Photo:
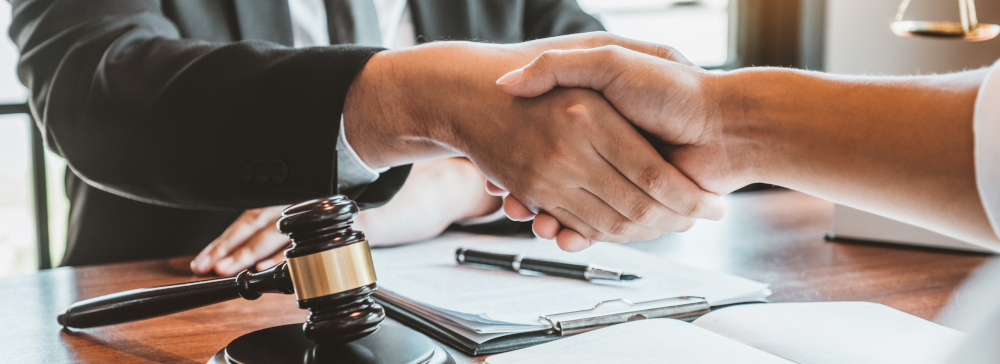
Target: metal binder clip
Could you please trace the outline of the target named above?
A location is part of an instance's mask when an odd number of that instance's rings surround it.
[[[540,316],[542,320],[546,321],[562,336],[571,335],[615,324],[650,318],[660,318],[691,319],[710,312],[710,306],[704,297],[683,296],[678,297],[634,303],[626,299],[619,299],[603,301],[597,304],[593,308],[584,310]]]

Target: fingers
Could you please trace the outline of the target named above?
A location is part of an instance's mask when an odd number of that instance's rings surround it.
[[[271,258],[273,258],[285,248],[291,244],[289,239],[275,229],[270,229],[262,230],[252,237],[244,244],[217,263],[214,268],[216,273],[223,276],[227,276],[235,274],[245,269],[256,266],[258,262]]]
[[[573,252],[580,251],[589,247],[592,243],[574,230],[566,228],[562,228],[556,218],[546,213],[539,213],[534,220],[532,227],[534,233],[538,236],[545,239],[555,239],[559,247],[566,251]]]
[[[530,210],[521,203],[515,198],[509,194],[509,192],[493,183],[492,181],[487,180],[486,187],[487,191],[490,195],[503,197],[503,209],[506,215],[510,220],[517,221],[530,221],[535,217],[535,213]]]
[[[672,47],[666,45],[655,43],[641,41],[605,33],[601,34],[594,35],[595,43],[591,48],[603,46],[618,46],[632,51],[667,60],[691,66],[696,66],[687,59],[683,54]]]
[[[647,240],[664,235],[665,231],[656,228],[652,228],[638,224],[621,214],[603,200],[589,191],[581,188],[567,193],[569,199],[565,200],[565,205],[557,207],[546,211],[558,220],[562,226],[575,230],[588,240],[621,243],[637,240]]]
[[[530,221],[535,218],[535,214],[522,204],[515,198],[509,194],[503,198],[503,209],[508,218],[514,221]]]
[[[257,263],[256,268],[258,271],[262,271],[271,267],[285,260],[284,253],[283,251],[279,251],[279,252],[270,257],[260,261]]]
[[[235,249],[243,244],[260,229],[267,228],[275,228],[276,221],[281,216],[282,206],[274,206],[265,208],[246,210],[217,238],[202,250],[191,263],[191,270],[197,274],[206,274],[212,271],[214,266],[223,258],[227,256]]]
[[[513,96],[526,97],[533,97],[541,95],[555,87],[576,87],[587,88],[602,91],[624,71],[624,67],[619,67],[617,56],[612,52],[607,52],[608,46],[594,49],[568,50],[551,50],[543,53],[525,67],[512,71],[499,78],[496,82],[497,86],[504,92]]]
[[[594,175],[595,182],[591,185],[597,195],[614,206],[619,212],[642,225],[661,228],[667,231],[685,231],[693,225],[694,219],[701,218],[719,220],[724,216],[726,209],[720,196],[704,190],[670,163],[666,162],[654,148],[632,127],[614,128],[606,138],[596,138],[593,142],[598,152],[615,169],[635,186],[634,190],[630,188],[614,187],[613,171]],[[624,123],[624,120],[607,120],[612,123]],[[611,115],[608,119],[619,119],[619,115]]]
[[[581,251],[592,245],[592,242],[586,239],[582,235],[571,229],[561,229],[557,237],[556,236],[557,245],[565,251],[572,252]]]
[[[587,33],[577,34],[544,39],[533,41],[548,49],[583,49],[596,48],[604,46],[616,46],[636,52],[692,66],[694,65],[675,49],[669,46],[626,38],[605,32],[591,32]]]
[[[630,69],[629,64],[635,62],[636,58],[643,58],[643,53],[654,56],[648,52],[663,52],[680,55],[672,49],[657,51],[655,47],[636,47],[645,51],[635,52],[618,45],[611,45],[591,49],[551,50],[542,53],[528,65],[508,73],[498,79],[496,83],[503,92],[520,97],[534,97],[542,94],[557,86],[589,88],[599,91],[603,91]],[[684,64],[692,65],[680,56]]]
[[[555,218],[546,213],[539,213],[534,219],[532,225],[532,229],[536,236],[546,239],[555,239],[561,228],[561,226]]]
[[[486,183],[486,187],[487,193],[493,196],[503,197],[509,193],[503,188],[498,186],[491,181],[487,179]]]

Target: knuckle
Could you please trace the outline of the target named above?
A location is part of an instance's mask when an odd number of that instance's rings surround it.
[[[615,219],[607,226],[606,233],[615,236],[625,236],[631,232],[633,224],[631,221],[625,218],[621,217]]]
[[[254,249],[251,247],[244,247],[237,251],[234,255],[234,260],[238,262],[245,262],[253,259],[254,253]]]
[[[603,58],[610,60],[619,58],[623,56],[627,53],[628,49],[619,45],[607,45],[597,48],[595,51]]]
[[[649,226],[655,225],[658,216],[657,211],[653,205],[644,201],[639,201],[638,203],[634,204],[630,211],[629,217],[636,223],[640,225]]]
[[[575,103],[565,108],[565,117],[569,122],[573,124],[588,123],[592,120],[593,115],[590,109],[586,104],[582,103]]]
[[[639,187],[649,195],[655,198],[668,192],[669,177],[660,169],[654,166],[645,166],[638,176],[638,181]]]
[[[605,233],[598,232],[594,232],[596,233],[590,234],[593,236],[587,236],[586,238],[594,242],[611,242],[619,238],[616,237]]]
[[[612,56],[617,53],[617,49],[622,47],[616,45],[605,45],[595,48],[590,51],[603,57],[607,57]]]
[[[657,45],[654,50],[655,54],[658,58],[661,58],[673,61],[677,60],[677,51],[673,48],[669,46],[663,45]]]
[[[260,218],[262,214],[262,210],[260,209],[249,209],[251,210],[246,210],[243,215],[247,221],[256,221]]]
[[[699,208],[699,204],[697,199],[685,198],[679,202],[678,207],[679,211],[677,213],[687,217],[693,216]]]
[[[618,37],[612,34],[605,31],[600,31],[596,33],[595,40],[600,44],[609,44],[614,43],[618,41]]]
[[[557,58],[560,56],[561,52],[560,50],[548,50],[543,52],[538,56],[534,62],[534,66],[539,67],[544,67],[550,64],[553,64],[557,62]]]

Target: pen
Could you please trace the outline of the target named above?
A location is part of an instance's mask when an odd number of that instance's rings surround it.
[[[512,270],[516,272],[527,270],[541,273],[547,275],[575,279],[587,280],[602,279],[616,281],[627,281],[642,278],[638,275],[625,273],[621,270],[593,265],[584,265],[528,258],[522,254],[516,255],[500,254],[460,248],[456,250],[456,260],[460,265],[476,264]]]

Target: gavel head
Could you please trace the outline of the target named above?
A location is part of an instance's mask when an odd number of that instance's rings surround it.
[[[363,233],[352,229],[353,221],[360,210],[355,203],[342,194],[330,197],[308,201],[287,208],[278,222],[279,231],[289,236],[293,244],[285,253],[299,308],[310,310],[309,317],[303,328],[306,337],[318,344],[333,344],[353,341],[376,332],[385,316],[382,306],[374,302],[370,296],[377,288],[375,274],[368,243]]]

